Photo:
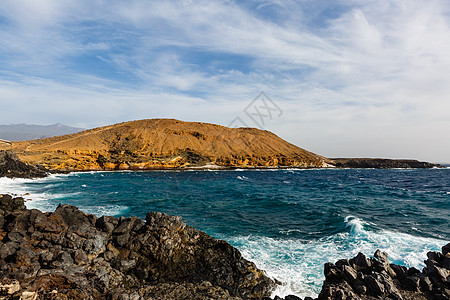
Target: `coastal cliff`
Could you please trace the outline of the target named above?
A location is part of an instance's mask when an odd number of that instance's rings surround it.
[[[218,125],[196,122],[186,122],[170,119],[149,119],[122,123],[93,129],[74,134],[23,142],[14,142],[0,145],[1,149],[13,150],[25,162],[32,165],[40,164],[49,169],[70,171],[93,170],[133,170],[166,169],[197,167],[264,167],[321,167],[328,166],[326,158],[310,152],[289,143],[280,138],[271,132],[254,128],[229,128]]]
[[[0,299],[218,299],[260,299],[268,295],[275,285],[274,281],[270,279],[252,263],[244,259],[237,250],[224,241],[216,239],[181,222],[181,217],[173,217],[157,212],[149,212],[144,221],[135,217],[117,219],[113,217],[104,216],[100,218],[85,213],[70,205],[60,205],[53,213],[43,213],[38,210],[30,210],[26,209],[22,198],[14,198],[8,195],[0,195]]]

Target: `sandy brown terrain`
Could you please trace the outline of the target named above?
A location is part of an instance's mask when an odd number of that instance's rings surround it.
[[[219,167],[322,167],[327,165],[327,159],[298,147],[287,142],[270,132],[253,128],[228,128],[223,126],[205,123],[193,122],[186,122],[170,119],[149,119],[128,122],[92,129],[73,134],[43,139],[22,142],[0,143],[0,149],[10,149],[17,153],[21,160],[33,165],[40,164],[47,168],[52,169],[71,171],[76,170],[127,170],[202,167],[202,166]]]

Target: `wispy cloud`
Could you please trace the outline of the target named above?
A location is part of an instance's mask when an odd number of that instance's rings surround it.
[[[114,122],[147,117],[170,117],[227,124],[263,89],[284,109],[283,117],[268,124],[269,129],[297,144],[326,155],[406,156],[432,160],[449,160],[450,143],[440,137],[449,134],[450,122],[450,87],[446,79],[450,70],[450,4],[443,0],[422,1],[418,0],[346,1],[248,1],[244,3],[229,1],[87,1],[5,0],[0,8],[0,103],[7,108],[0,113],[2,123],[22,122],[45,123],[64,122],[79,126],[95,126]],[[438,150],[429,150],[429,142]]]

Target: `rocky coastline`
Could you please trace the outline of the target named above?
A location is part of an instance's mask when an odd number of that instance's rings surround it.
[[[70,205],[59,205],[54,212],[44,213],[34,209],[30,210],[26,209],[22,198],[15,198],[3,194],[0,198],[0,299],[259,299],[269,296],[276,282],[269,278],[251,262],[244,259],[239,252],[225,241],[218,240],[181,222],[181,217],[173,217],[157,212],[149,212],[144,221],[135,217],[119,218],[104,216],[100,218],[85,213]]]
[[[157,212],[148,212],[145,221],[135,217],[117,218],[106,216],[98,217],[85,213],[71,205],[59,205],[55,211],[44,213],[36,209],[26,210],[23,198],[0,194],[0,299],[201,299],[261,299],[270,300],[270,294],[279,282],[270,278],[253,264],[242,257],[239,251],[224,241],[216,239],[183,223],[180,218]],[[352,259],[342,259],[334,263],[327,263],[324,267],[325,281],[317,300],[344,299],[364,300],[383,299],[437,299],[450,299],[450,243],[439,252],[429,252],[425,261],[426,266],[422,271],[389,263],[388,254],[377,250],[372,258],[360,253]],[[283,298],[276,296],[274,300],[299,300],[298,296],[290,295]],[[304,300],[313,300],[307,296]]]
[[[409,169],[423,169],[438,168],[442,167],[441,165],[432,163],[415,160],[389,159],[373,158],[332,158],[329,163],[338,168],[363,168],[386,169],[392,169],[396,168]]]
[[[351,259],[341,259],[334,264],[330,263],[325,264],[324,268],[325,280],[320,294],[318,299],[359,299],[363,300],[378,299],[388,299],[407,300],[411,299],[423,300],[427,299],[440,300],[450,299],[450,243],[442,247],[442,252],[428,252],[425,262],[426,267],[421,271],[413,267],[407,268],[403,266],[392,264],[389,261],[387,253],[377,250],[372,257],[367,257],[361,253]]]
[[[43,167],[35,166],[30,165],[20,161],[19,157],[13,152],[9,150],[0,150],[0,177],[15,178],[39,178],[46,177],[50,171]]]
[[[128,218],[98,217],[87,214],[70,205],[59,205],[55,212],[44,212],[26,209],[23,198],[0,194],[0,299],[124,299],[261,299],[270,300],[271,292],[279,282],[270,278],[253,264],[242,257],[239,251],[224,241],[218,240],[181,222],[181,217],[175,217],[156,212],[149,212],[144,221],[135,217]],[[389,263],[387,254],[377,250],[372,258],[359,253],[355,258],[324,264],[325,281],[317,300],[334,299],[438,299],[450,299],[450,243],[442,248],[442,252],[429,252],[425,267],[422,271]],[[51,172],[41,167],[34,167],[21,162],[15,154],[9,151],[0,151],[0,176],[28,178],[45,177]],[[283,300],[298,300],[298,296],[288,295]],[[282,300],[276,296],[273,300]],[[314,300],[306,296],[305,300]]]

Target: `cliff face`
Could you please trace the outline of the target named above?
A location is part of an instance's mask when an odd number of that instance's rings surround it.
[[[313,167],[321,167],[326,165],[326,159],[320,156],[302,149],[283,140],[271,132],[250,128],[229,128],[212,124],[192,122],[185,122],[169,119],[153,119],[147,120],[133,121],[89,130],[74,134],[37,140],[21,142],[15,142],[11,145],[0,145],[4,149],[11,149],[16,152],[23,161],[33,165],[40,164],[49,169],[64,170],[130,170],[192,167],[208,165],[213,165],[221,167],[273,167],[278,166]]]
[[[0,299],[15,299],[97,299],[259,299],[268,295],[275,283],[252,263],[244,259],[239,252],[225,241],[217,240],[204,233],[184,224],[179,217],[172,217],[161,213],[153,212],[147,214],[145,222],[135,217],[128,218],[100,217],[86,214],[71,205],[61,205],[52,213],[43,213],[38,210],[26,210],[22,198],[13,198],[7,195],[0,195]]]

